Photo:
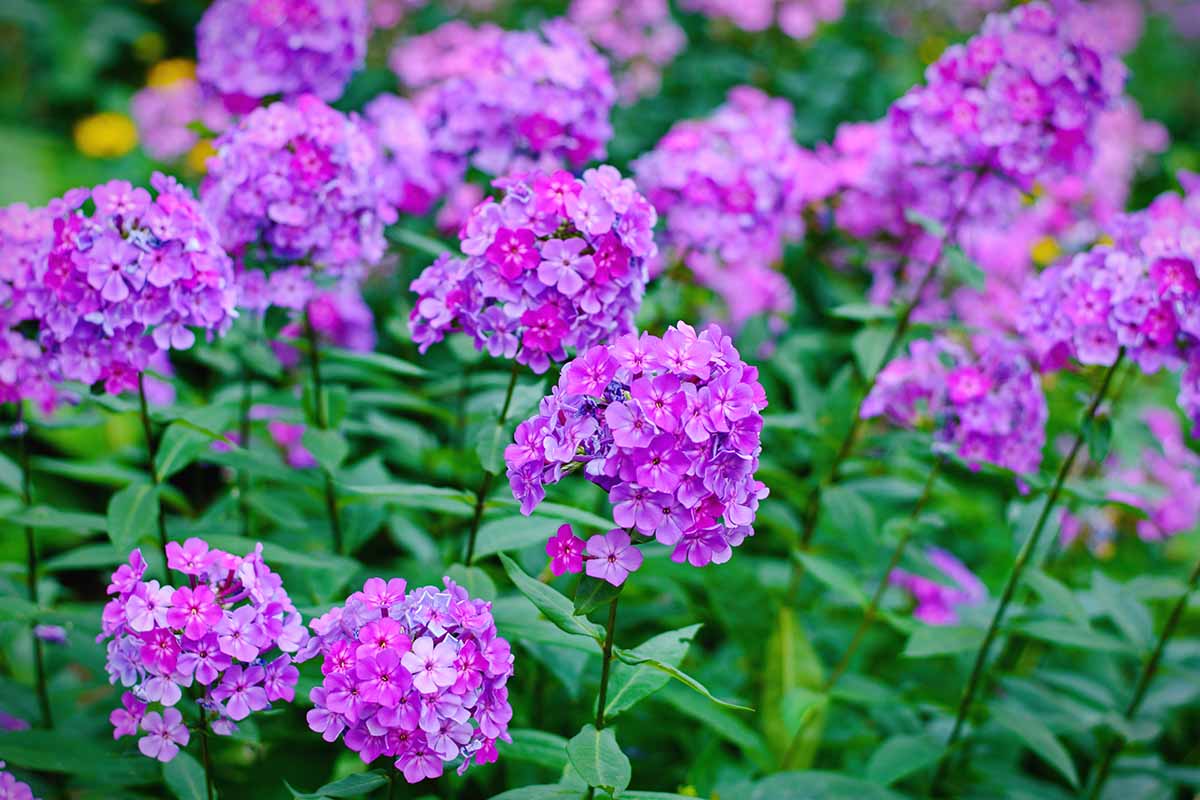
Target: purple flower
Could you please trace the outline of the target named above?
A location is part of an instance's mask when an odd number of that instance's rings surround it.
[[[67,633],[64,627],[56,625],[40,624],[35,626],[32,633],[40,640],[52,644],[61,645],[67,643]]]
[[[413,678],[407,670],[401,668],[401,658],[394,649],[386,648],[374,655],[358,659],[356,666],[356,674],[363,700],[390,708],[395,707],[404,694],[413,683]],[[417,644],[431,640],[418,640]]]
[[[582,539],[574,535],[570,525],[564,524],[558,530],[556,535],[547,541],[546,552],[551,559],[551,571],[556,576],[560,576],[565,573],[577,573],[583,571],[583,560],[582,556],[585,545]]]
[[[644,557],[639,549],[631,544],[630,536],[624,530],[614,529],[605,534],[592,536],[588,539],[587,546],[588,559],[586,563],[586,573],[591,577],[604,580],[615,586],[621,586],[629,574],[641,566]]]
[[[166,546],[167,559],[169,568],[191,576],[198,576],[205,573],[211,561],[208,544],[199,538],[189,537],[182,546],[177,542],[168,542]]]
[[[257,659],[265,635],[258,621],[258,612],[253,606],[242,606],[234,611],[224,613],[221,620],[214,626],[218,636],[218,640],[221,651],[236,659],[249,663]]]
[[[234,665],[225,670],[222,681],[212,692],[213,699],[225,702],[226,712],[231,719],[239,721],[247,717],[251,712],[268,708],[269,702],[266,689],[261,685],[266,676],[265,670],[258,666],[251,666],[244,669],[240,666]]]
[[[202,638],[184,642],[184,648],[179,658],[177,668],[184,675],[194,675],[195,680],[205,686],[210,684],[227,668],[232,664],[231,658],[220,649],[216,633],[209,633]]]
[[[552,174],[537,171],[496,181],[505,194],[497,203],[489,198],[475,208],[459,233],[465,260],[442,256],[410,285],[418,296],[409,325],[422,352],[451,331],[461,330],[472,336],[477,349],[486,349],[495,356],[512,357],[541,373],[553,362],[566,361],[568,348],[582,353],[632,329],[633,316],[641,302],[647,278],[646,261],[656,253],[653,242],[654,211],[636,189],[611,166],[586,171],[580,180],[558,171]],[[594,383],[614,369],[600,350],[577,379]],[[598,267],[602,252],[605,269]]]
[[[567,18],[586,33],[592,41],[608,55],[614,69],[619,102],[624,105],[631,104],[641,97],[656,95],[661,83],[661,70],[670,63],[687,42],[684,32],[673,20],[668,3],[664,0],[573,0],[567,13]]]
[[[166,620],[169,625],[176,628],[183,628],[186,636],[193,640],[200,640],[214,626],[222,620],[222,612],[216,601],[216,597],[208,586],[201,585],[193,589],[185,587],[175,590],[171,597],[171,606],[166,615]]]
[[[412,684],[419,691],[426,694],[433,693],[453,684],[455,680],[455,671],[453,667],[454,655],[453,647],[444,642],[435,645],[433,638],[423,637],[413,641],[411,650],[402,657],[403,664],[413,675]]]
[[[123,708],[113,710],[110,715],[110,723],[114,726],[113,738],[118,739],[136,734],[146,713],[147,705],[136,699],[131,692],[123,692],[121,700]]]
[[[165,763],[170,761],[178,754],[180,746],[186,746],[190,739],[190,735],[179,711],[173,708],[166,708],[161,714],[156,711],[147,712],[141,722],[141,728],[147,734],[138,740],[138,748],[145,755]]]
[[[948,586],[918,575],[899,569],[892,571],[888,582],[905,590],[912,596],[916,604],[913,616],[929,625],[950,625],[958,622],[957,607],[978,605],[986,599],[987,593],[983,583],[949,552],[936,548],[930,548],[925,555],[931,564],[954,582],[955,586]]]

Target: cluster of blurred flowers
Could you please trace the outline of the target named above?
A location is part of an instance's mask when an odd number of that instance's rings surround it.
[[[440,776],[445,763],[461,758],[460,775],[471,765],[496,761],[495,740],[511,741],[506,730],[512,715],[505,686],[514,669],[509,643],[498,635],[488,602],[469,598],[465,590],[446,577],[444,590],[430,585],[407,592],[404,580],[371,578],[343,605],[310,622],[314,634],[302,656],[322,656],[322,682],[309,693],[315,707],[306,715],[310,728],[330,743],[340,738],[367,763],[387,755],[410,783]]]
[[[888,579],[890,585],[898,587],[909,595],[914,603],[913,614],[915,618],[929,625],[952,625],[959,622],[959,608],[979,605],[985,601],[987,596],[986,587],[965,565],[952,554],[940,548],[928,548],[925,554],[926,561],[951,581],[951,585],[902,569],[892,570]]]
[[[218,97],[207,91],[195,77],[195,63],[182,59],[171,59],[155,65],[148,77],[147,86],[134,95],[130,103],[131,115],[136,124],[141,142],[147,154],[160,161],[171,162],[192,153],[193,159],[208,155],[211,145],[202,142],[197,125],[212,133],[220,133],[230,125],[231,117]]]
[[[795,303],[789,282],[776,268],[786,242],[799,240],[804,231],[802,212],[805,203],[827,194],[827,182],[811,178],[825,173],[814,157],[795,143],[792,127],[793,108],[786,100],[774,99],[749,86],[732,89],[726,103],[706,119],[677,122],[653,150],[634,162],[635,177],[665,222],[663,262],[655,271],[669,267],[674,260],[684,264],[699,282],[722,296],[729,318],[735,329],[751,316],[771,312],[787,314]]]
[[[800,40],[807,39],[815,33],[819,24],[835,22],[845,14],[845,0],[680,0],[683,9],[726,20],[741,29],[752,32],[763,31],[775,25],[787,36]]]
[[[309,637],[279,578],[263,561],[261,544],[243,558],[210,547],[202,540],[193,537],[181,545],[175,541],[166,545],[167,565],[186,579],[178,588],[144,578],[147,564],[138,548],[114,574],[106,592],[115,597],[103,608],[101,641],[108,639],[106,666],[111,681],[127,687],[121,706],[110,715],[115,738],[143,733],[138,744],[143,755],[169,762],[190,739],[189,731],[177,706],[185,688],[199,688],[198,711],[216,735],[231,735],[237,728],[237,722],[277,701],[291,702],[299,675],[292,658]]]
[[[17,780],[15,776],[4,770],[6,763],[0,759],[0,800],[35,800],[31,788],[25,783]]]
[[[912,342],[908,355],[894,359],[882,369],[860,412],[864,418],[883,415],[896,424],[911,427],[924,420],[933,424],[935,449],[952,452],[974,466],[984,461],[1024,474],[1036,473],[1041,462],[1048,411],[1039,377],[1021,345],[1002,338],[979,336],[969,348],[947,337]]]
[[[647,275],[646,261],[656,253],[653,237],[655,210],[613,166],[586,170],[581,180],[564,171],[549,173],[536,172],[500,180],[494,184],[505,193],[498,203],[489,198],[475,208],[460,233],[463,258],[442,255],[411,284],[418,296],[409,324],[422,352],[454,329],[471,334],[477,348],[527,365],[538,373],[567,358],[567,348],[584,349],[633,330],[633,317],[643,297]]]
[[[728,561],[734,548],[750,535],[760,499],[767,495],[766,486],[755,478],[766,399],[755,368],[744,363],[729,338],[714,324],[700,333],[681,322],[659,337],[648,334],[622,336],[610,345],[594,346],[564,367],[558,386],[541,401],[538,414],[521,423],[504,454],[511,488],[526,516],[546,497],[544,487],[577,470],[608,493],[616,525],[673,548],[672,559],[697,566]],[[640,556],[621,559],[629,546],[629,533],[617,530],[587,544],[590,553],[600,560],[591,569],[609,569],[602,577],[617,585],[640,563]]]
[[[1104,477],[1114,488],[1107,493],[1108,499],[1141,512],[1132,526],[1139,538],[1153,543],[1193,530],[1200,518],[1200,482],[1197,478],[1200,457],[1187,446],[1176,414],[1168,409],[1152,408],[1143,413],[1142,419],[1157,445],[1143,449],[1135,461],[1128,463],[1115,453],[1104,464]],[[1080,540],[1100,556],[1111,553],[1125,513],[1116,505],[1087,508],[1077,513],[1064,509],[1061,519],[1061,540],[1065,548]]]
[[[672,18],[667,0],[573,0],[566,17],[588,35],[592,42],[608,55],[614,66],[618,97],[623,104],[631,104],[642,97],[656,95],[660,88],[662,71],[686,45],[686,37],[682,29]]]

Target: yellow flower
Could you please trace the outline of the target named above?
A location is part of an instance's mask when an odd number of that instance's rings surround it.
[[[206,161],[212,156],[216,155],[216,150],[209,139],[201,139],[189,152],[186,157],[186,164],[189,170],[197,174],[205,174],[207,170]]]
[[[1061,253],[1061,248],[1056,240],[1050,236],[1043,236],[1034,243],[1031,249],[1031,256],[1034,262],[1040,266],[1045,266],[1051,264],[1058,258]]]
[[[188,59],[178,58],[164,60],[157,63],[149,70],[147,77],[147,85],[153,87],[161,87],[168,86],[182,80],[195,78],[196,63]]]
[[[136,128],[132,120],[126,115],[114,112],[101,112],[79,120],[74,129],[74,138],[78,150],[86,156],[94,158],[115,158],[125,155],[135,147],[138,141]]]

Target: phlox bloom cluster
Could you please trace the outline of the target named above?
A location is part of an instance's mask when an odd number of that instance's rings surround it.
[[[314,290],[304,307],[309,321],[321,342],[355,352],[372,352],[376,343],[373,313],[363,298],[361,290],[354,281],[345,280],[332,287]],[[276,356],[285,367],[294,368],[300,363],[301,353],[290,343],[304,336],[302,320],[292,319],[280,329],[278,336],[270,342]]]
[[[544,499],[546,486],[577,470],[608,493],[616,525],[673,548],[672,559],[698,566],[728,561],[734,548],[750,535],[760,499],[767,495],[766,485],[755,479],[766,398],[755,368],[743,362],[728,336],[713,324],[700,333],[681,322],[661,336],[627,334],[608,346],[595,346],[564,367],[559,384],[540,402],[539,413],[517,426],[514,443],[506,448],[505,457],[510,485],[526,516]],[[618,585],[641,561],[640,554],[626,557],[630,536],[619,530],[587,542],[588,553],[606,563],[610,555],[618,569],[605,577]],[[589,560],[589,574],[604,567]]]
[[[174,179],[156,172],[150,181],[157,195],[123,181],[112,181],[89,190],[71,190],[63,199],[63,214],[54,221],[53,245],[48,258],[35,266],[36,299],[32,300],[43,346],[52,353],[63,377],[92,384],[103,379],[107,392],[118,393],[136,386],[138,377],[156,357],[172,349],[185,350],[194,345],[197,328],[210,338],[225,333],[236,315],[233,264],[219,242],[217,233],[190,193]]]
[[[743,30],[754,32],[766,30],[774,24],[785,34],[793,39],[804,40],[812,36],[820,23],[834,22],[843,16],[845,9],[845,0],[681,0],[681,5],[684,9],[727,20]]]
[[[732,89],[726,103],[706,119],[677,122],[652,151],[633,162],[637,181],[665,222],[663,259],[680,261],[694,274],[697,281],[717,292],[724,300],[730,320],[736,326],[758,313],[789,313],[795,301],[788,280],[773,267],[782,257],[785,242],[798,240],[803,234],[802,207],[816,187],[807,174],[808,166],[820,169],[813,158],[794,142],[792,127],[793,109],[788,101],[769,97],[758,89],[745,86]]]
[[[330,743],[340,738],[368,764],[383,755],[393,759],[410,784],[442,775],[444,764],[461,758],[460,775],[472,763],[490,763],[496,759],[495,739],[509,740],[507,728],[512,715],[505,685],[514,668],[509,643],[498,635],[488,602],[471,598],[447,577],[444,590],[430,585],[406,592],[405,580],[371,578],[343,605],[312,621],[313,636],[303,656],[321,655],[323,681],[309,693],[315,707],[306,715],[310,728]]]
[[[1068,0],[1059,3],[1029,2],[1007,13],[988,16],[980,33],[962,45],[951,46],[926,72],[926,85],[915,87],[893,105],[889,113],[893,136],[904,152],[905,162],[980,168],[1001,173],[1027,188],[1035,181],[1069,172],[1085,172],[1093,156],[1094,140],[1091,130],[1096,118],[1123,90],[1127,70],[1116,56],[1097,50],[1066,21],[1081,4]]]
[[[421,110],[409,100],[392,94],[382,94],[371,101],[364,109],[364,115],[380,150],[383,173],[382,188],[387,202],[399,213],[421,215],[427,213],[435,202],[463,181],[465,161],[458,153],[435,150],[433,135]]]
[[[907,592],[913,599],[915,604],[913,614],[915,618],[929,625],[953,625],[959,621],[959,608],[981,604],[987,597],[986,587],[965,565],[949,552],[938,548],[929,548],[926,552],[927,561],[951,581],[952,586],[902,569],[893,570],[889,577],[889,583]]]
[[[1179,404],[1194,422],[1200,422],[1200,280],[1200,177],[1184,173],[1180,176],[1187,193],[1184,197],[1171,193],[1160,196],[1149,208],[1120,218],[1111,227],[1112,243],[1102,244],[1050,268],[1026,285],[1019,327],[1047,369],[1059,369],[1073,360],[1083,364],[1111,366],[1123,351],[1147,374],[1164,367],[1175,371],[1185,367]]]
[[[227,103],[241,110],[253,102],[276,94],[290,99],[309,92],[329,102],[338,99],[354,71],[365,65],[368,31],[367,0],[216,0],[207,10],[196,28],[197,78],[227,98]]]
[[[567,12],[567,18],[587,34],[589,38],[609,56],[617,72],[614,76],[620,101],[624,104],[632,104],[641,97],[656,95],[661,85],[661,72],[686,45],[686,37],[681,27],[673,20],[667,0],[573,0]]]
[[[503,31],[491,25],[477,30],[457,21],[425,35],[404,39],[391,56],[391,65],[402,81],[413,91],[413,100],[425,118],[435,152],[457,155],[467,165],[494,176],[535,168],[550,169],[566,164],[576,168],[603,157],[613,133],[609,117],[617,94],[607,64],[581,31],[562,18],[545,22],[538,31]]]
[[[200,192],[204,208],[219,231],[223,244],[248,269],[260,263],[289,265],[283,272],[288,281],[282,286],[268,285],[269,296],[305,291],[305,270],[297,264],[325,270],[336,276],[361,276],[366,268],[379,262],[385,252],[384,225],[396,217],[383,196],[379,152],[368,130],[357,115],[338,112],[313,95],[303,95],[291,102],[279,102],[255,110],[219,137]],[[261,278],[250,284],[257,289],[263,284]],[[288,305],[284,297],[277,304]]]
[[[263,561],[260,545],[244,558],[211,548],[202,540],[193,537],[181,545],[171,541],[167,547],[168,566],[186,578],[178,587],[144,579],[147,563],[136,548],[126,564],[117,569],[107,590],[113,597],[103,609],[101,641],[108,639],[106,668],[113,684],[119,682],[129,690],[122,695],[122,707],[110,714],[115,738],[142,733],[138,749],[151,758],[169,762],[189,740],[189,733],[177,705],[189,686],[202,693],[198,703],[214,734],[228,735],[235,731],[237,722],[277,701],[292,702],[299,674],[292,657],[308,639],[308,634],[280,579]]]
[[[893,423],[908,427],[918,424],[923,417],[931,421],[935,430],[935,448],[953,452],[971,464],[990,463],[1023,474],[1035,474],[1041,462],[1048,411],[1039,376],[1021,346],[1000,337],[979,336],[973,344],[973,350],[947,338],[913,341],[907,355],[898,357],[882,369],[861,410],[864,418],[886,415]]]
[[[3,770],[6,765],[4,761],[0,761],[0,800],[36,800],[30,787],[23,782],[17,780],[15,776]]]
[[[568,348],[580,351],[632,331],[634,316],[643,298],[647,276],[646,260],[656,253],[653,235],[655,210],[616,169],[607,165],[586,171],[581,180],[566,172],[530,173],[496,182],[505,193],[499,202],[488,199],[476,207],[460,233],[463,258],[441,257],[410,285],[418,295],[409,326],[422,352],[455,329],[470,334],[478,348],[498,357],[513,358],[541,374],[554,362],[566,361]]]
[[[139,138],[147,154],[160,161],[173,161],[186,155],[200,140],[199,134],[189,126],[199,122],[209,131],[220,133],[230,125],[230,115],[218,98],[205,92],[200,83],[192,78],[183,78],[164,85],[151,85],[139,90],[130,100],[130,112],[137,126]]]

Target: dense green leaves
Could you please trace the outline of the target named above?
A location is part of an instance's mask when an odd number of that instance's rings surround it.
[[[995,721],[1022,740],[1037,756],[1053,767],[1074,787],[1079,786],[1078,774],[1068,752],[1044,723],[1035,716],[1008,706],[1001,705],[992,708],[992,716]]]

